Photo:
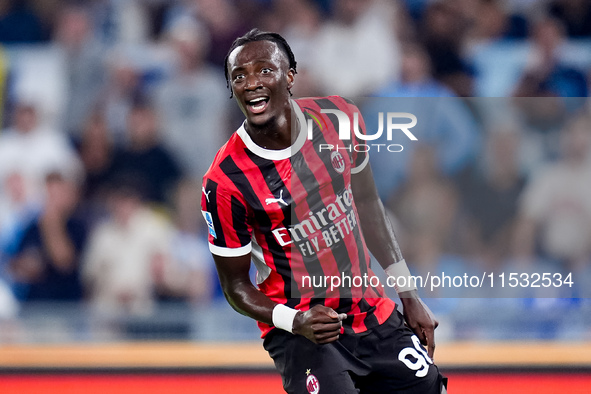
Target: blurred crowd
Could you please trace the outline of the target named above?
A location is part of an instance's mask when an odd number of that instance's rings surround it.
[[[242,121],[227,88],[222,61],[233,39],[254,27],[281,33],[289,41],[299,63],[294,96],[342,95],[354,99],[365,112],[380,111],[381,99],[397,97],[396,108],[429,120],[417,126],[418,144],[405,144],[404,153],[371,156],[379,192],[392,215],[407,259],[418,273],[446,269],[453,272],[510,268],[522,270],[545,269],[591,278],[591,103],[587,98],[591,79],[591,2],[582,0],[163,0],[0,1],[0,88],[2,92],[0,146],[0,318],[17,315],[19,302],[42,301],[87,301],[96,315],[108,320],[127,315],[148,316],[159,302],[208,303],[220,294],[200,212],[201,178],[219,148]],[[367,119],[368,131],[378,128]]]

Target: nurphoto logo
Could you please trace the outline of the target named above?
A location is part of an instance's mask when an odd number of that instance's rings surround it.
[[[374,141],[382,137],[385,128],[386,138],[387,141],[392,141],[395,132],[403,132],[406,137],[412,141],[418,141],[417,137],[409,130],[417,124],[417,117],[411,113],[403,112],[387,112],[385,116],[383,111],[378,113],[378,130],[373,134],[363,134],[359,128],[359,112],[354,112],[352,121],[346,113],[337,109],[321,109],[320,114],[331,114],[337,116],[338,124],[339,139],[343,141],[348,141],[352,140],[352,129],[358,141]],[[327,150],[331,151],[346,150],[350,152],[367,152],[371,150],[386,151],[395,153],[403,151],[403,146],[399,144],[373,143],[358,143],[340,146],[331,144],[319,144],[319,151]],[[308,119],[307,124],[307,135],[309,140],[313,140],[313,133],[314,121],[322,131],[323,127],[318,117],[311,114],[313,119]],[[404,119],[408,120],[405,122],[399,122]]]

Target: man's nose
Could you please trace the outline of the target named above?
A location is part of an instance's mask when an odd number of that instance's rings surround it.
[[[255,75],[251,74],[246,76],[246,89],[254,90],[255,89],[261,86],[261,82],[259,78]]]

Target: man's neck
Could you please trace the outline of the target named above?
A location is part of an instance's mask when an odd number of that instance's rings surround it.
[[[289,103],[286,110],[281,117],[271,119],[270,121],[262,125],[254,125],[247,122],[245,124],[245,129],[255,144],[265,149],[272,150],[280,150],[288,148],[292,145],[298,134],[297,132],[293,133],[291,131],[292,117]]]

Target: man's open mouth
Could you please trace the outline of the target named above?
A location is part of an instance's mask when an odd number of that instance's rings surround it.
[[[259,97],[254,99],[247,101],[247,105],[249,108],[251,112],[256,114],[261,113],[265,110],[268,104],[269,98],[267,97]]]

